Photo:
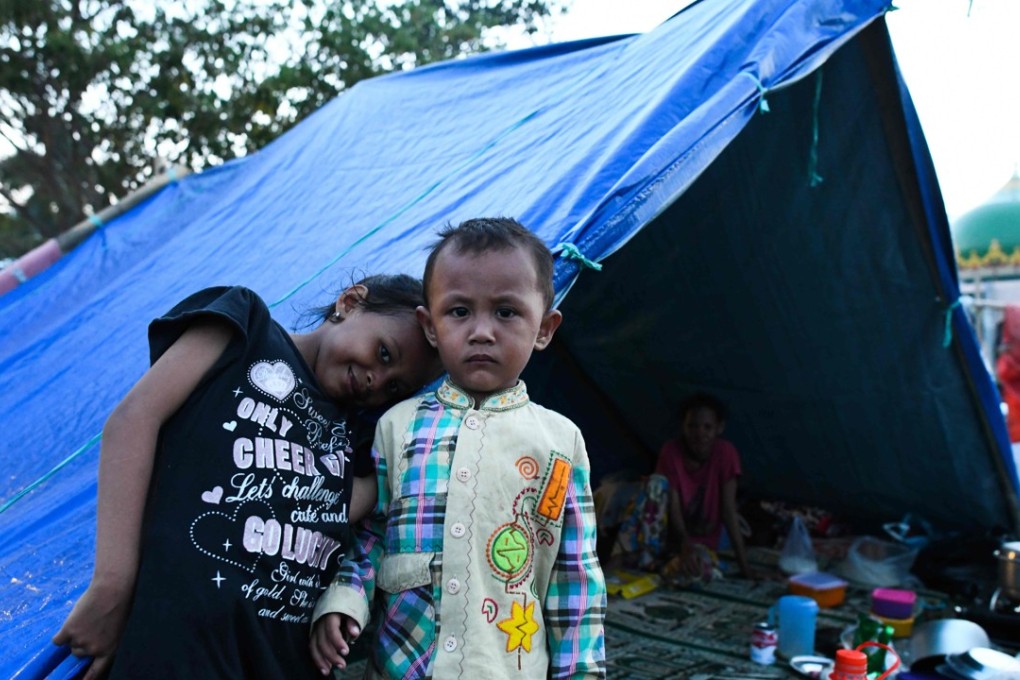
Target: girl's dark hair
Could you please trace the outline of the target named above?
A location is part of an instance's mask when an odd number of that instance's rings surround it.
[[[380,274],[365,277],[351,285],[364,285],[368,293],[360,298],[359,305],[364,311],[385,315],[397,315],[407,313],[413,313],[418,306],[424,305],[423,285],[419,279],[405,274],[390,275],[386,274]],[[335,310],[335,300],[330,304],[313,308],[310,312],[320,321],[327,321]]]
[[[706,392],[698,392],[686,398],[681,404],[678,413],[678,422],[682,425],[688,414],[693,411],[702,408],[706,408],[712,411],[720,422],[726,422],[728,415],[728,408],[722,400]]]

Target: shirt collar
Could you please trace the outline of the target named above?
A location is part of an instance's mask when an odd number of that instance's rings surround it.
[[[505,390],[491,394],[477,408],[482,411],[506,411],[521,407],[529,403],[529,399],[525,383],[519,379],[516,385]],[[436,392],[437,399],[445,405],[454,408],[469,409],[475,407],[473,398],[446,378]]]

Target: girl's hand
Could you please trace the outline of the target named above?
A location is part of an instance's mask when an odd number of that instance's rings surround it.
[[[71,653],[77,657],[93,656],[94,660],[82,680],[96,680],[105,677],[112,663],[130,608],[130,590],[117,586],[106,586],[92,583],[75,605],[59,631],[52,640],[55,645],[70,645]]]
[[[692,579],[699,579],[702,575],[702,563],[700,555],[689,540],[685,540],[682,545],[678,557],[678,572],[685,577]]]
[[[346,657],[350,651],[349,643],[353,643],[361,633],[360,627],[354,619],[346,615],[337,613],[331,613],[322,617],[314,623],[310,644],[310,650],[314,662],[324,676],[329,674],[331,667],[346,669]]]
[[[668,578],[678,578],[685,581],[700,578],[702,574],[701,561],[700,557],[689,541],[684,541],[680,551],[667,560],[662,570],[662,574]]]

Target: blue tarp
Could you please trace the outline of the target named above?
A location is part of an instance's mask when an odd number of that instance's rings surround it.
[[[883,0],[701,0],[648,34],[583,41],[459,60],[362,82],[255,155],[182,179],[106,226],[49,270],[0,299],[0,412],[3,416],[0,534],[0,676],[34,677],[60,659],[46,643],[87,583],[92,565],[98,437],[107,414],[147,366],[146,324],[188,293],[209,285],[245,284],[271,302],[276,318],[289,327],[364,272],[420,272],[437,227],[482,214],[518,216],[558,252],[555,283],[567,318],[554,348],[538,356],[528,378],[538,398],[575,418],[585,430],[596,476],[653,454],[677,403],[691,389],[706,388],[725,396],[734,413],[727,432],[743,451],[747,492],[822,505],[870,519],[895,519],[910,510],[952,530],[1016,528],[1017,477],[994,389],[962,313],[944,209],[920,128],[888,45]],[[575,251],[606,268],[584,273]]]

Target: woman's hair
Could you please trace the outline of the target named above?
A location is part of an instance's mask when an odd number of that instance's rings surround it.
[[[359,298],[359,305],[364,311],[385,315],[397,315],[407,313],[413,313],[418,306],[424,305],[423,285],[419,279],[405,274],[390,275],[386,274],[379,274],[365,277],[351,285],[362,285],[367,289],[367,293]],[[327,321],[336,310],[335,301],[331,304],[313,308],[310,312],[320,322]]]
[[[686,398],[681,404],[678,413],[678,423],[682,426],[688,414],[693,411],[702,408],[706,408],[712,411],[715,415],[718,421],[725,422],[728,416],[728,411],[727,407],[723,401],[715,396],[705,392],[698,392]]]

